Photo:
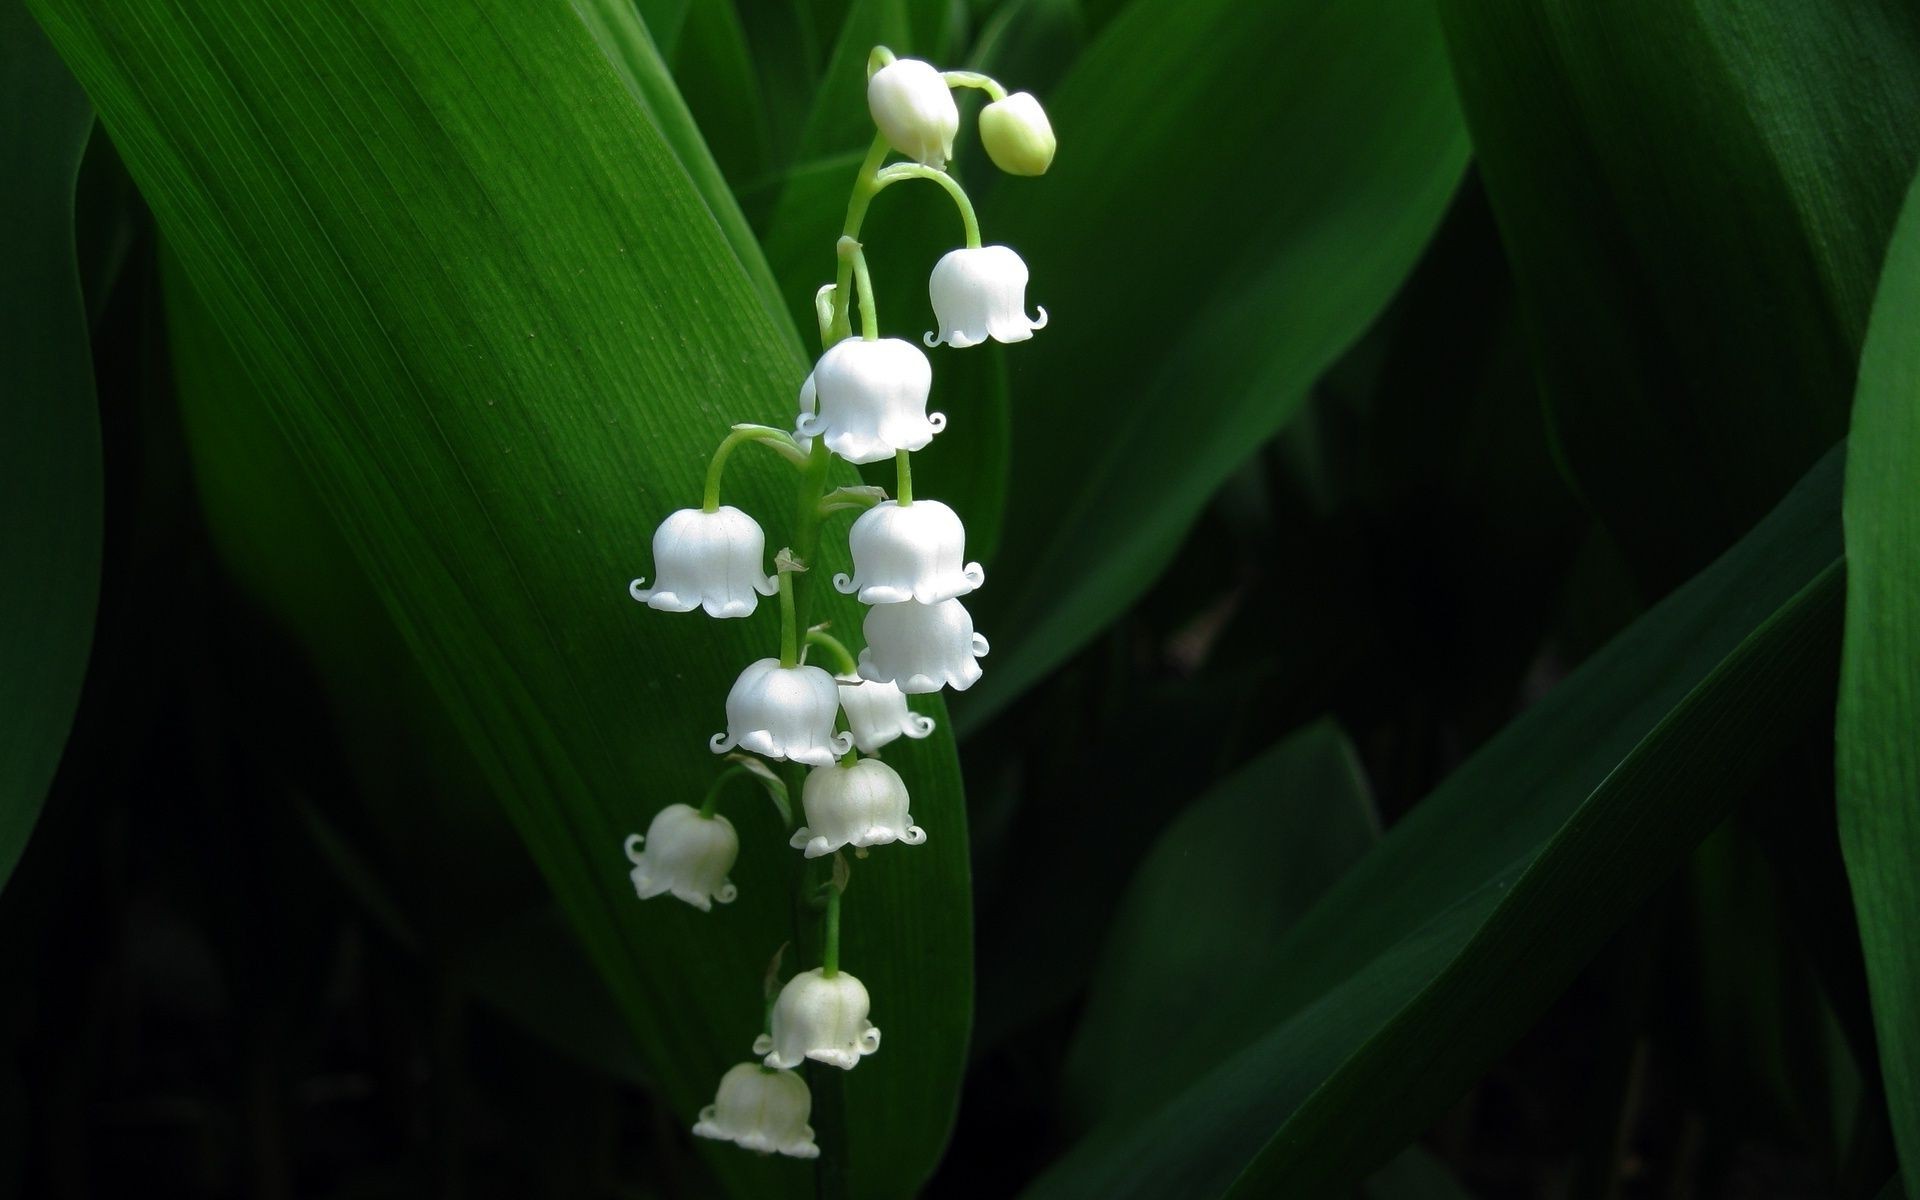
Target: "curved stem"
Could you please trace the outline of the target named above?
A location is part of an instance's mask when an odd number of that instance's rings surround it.
[[[1007,99],[1007,93],[1003,86],[993,79],[981,73],[955,70],[942,73],[942,78],[950,89],[964,87],[976,88],[987,92],[992,101],[1001,101]]]
[[[821,968],[823,977],[832,978],[838,973],[840,931],[841,889],[830,884],[827,889],[826,906],[824,921],[824,942]]]
[[[796,616],[791,573],[784,571],[779,573],[778,582],[782,624],[780,634],[780,667],[788,669],[795,667],[798,662],[798,641],[796,633]]]
[[[902,508],[911,506],[913,501],[910,452],[904,449],[896,451],[897,484],[896,489],[897,505]]]
[[[807,631],[805,639],[809,646],[818,646],[832,658],[838,675],[853,675],[857,673],[857,663],[849,649],[838,639],[818,627]]]
[[[819,502],[832,456],[822,439],[816,437],[803,471],[798,494],[791,552],[803,565],[812,566],[816,558],[821,517]],[[796,628],[807,629],[816,572],[809,571],[795,586]]]
[[[958,181],[946,172],[915,163],[898,163],[877,172],[874,177],[876,191],[906,179],[923,178],[936,182],[947,191],[959,211],[968,248],[980,248],[981,241],[977,217],[970,200]]]
[[[841,237],[838,248],[843,257],[851,257],[861,315],[862,335],[864,340],[873,341],[879,338],[876,306],[868,267],[861,244],[853,238]]]
[[[710,820],[715,816],[718,800],[725,785],[733,779],[740,776],[750,774],[748,768],[736,764],[725,769],[710,784],[699,810],[699,816]]]
[[[741,444],[752,441],[767,443],[796,465],[804,461],[798,446],[792,437],[783,430],[761,425],[741,424],[733,427],[716,449],[711,459],[706,477],[702,511],[709,513],[715,512],[719,506],[719,495],[726,462],[734,449]]]
[[[889,150],[889,146],[883,134],[877,134],[861,164],[850,196],[841,236],[857,238],[872,198],[878,190],[875,178]],[[823,347],[848,336],[850,330],[848,316],[853,267],[852,261],[843,255],[839,261],[833,298],[833,317],[827,338],[823,339]]]

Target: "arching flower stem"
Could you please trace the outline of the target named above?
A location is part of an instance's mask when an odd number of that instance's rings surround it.
[[[805,635],[808,646],[818,646],[832,658],[835,675],[852,675],[857,673],[856,659],[843,642],[820,628],[810,628]]]
[[[877,314],[870,275],[862,247],[858,240],[850,236],[842,236],[837,245],[837,250],[842,259],[851,259],[861,314],[862,336],[865,341],[877,341],[879,337]]]
[[[879,187],[875,180],[890,148],[883,134],[877,134],[859,168],[849,200],[841,237],[857,239],[868,208]],[[849,335],[850,329],[848,314],[850,289],[853,281],[853,261],[844,254],[840,256],[833,296],[833,316],[823,348]]]
[[[838,972],[841,902],[841,887],[837,879],[827,886],[824,922],[824,938],[821,973],[825,978],[833,978]],[[835,875],[839,876],[841,869],[836,862]]]
[[[781,571],[778,576],[779,593],[781,612],[780,651],[779,660],[782,668],[790,669],[798,665],[798,644],[793,580],[791,572]]]
[[[910,507],[913,503],[912,480],[910,460],[911,456],[909,451],[902,449],[896,452],[897,483],[896,487],[897,503],[900,508]]]
[[[969,198],[959,182],[946,172],[916,163],[898,163],[878,171],[874,177],[874,191],[879,190],[906,179],[923,178],[934,181],[946,190],[955,203],[962,221],[966,247],[977,249],[982,245],[977,216]]]
[[[992,101],[1006,100],[1008,94],[1002,85],[992,78],[976,72],[955,70],[942,72],[942,78],[950,88],[974,88],[986,91]]]
[[[720,490],[726,462],[734,449],[745,442],[762,442],[779,452],[783,458],[796,466],[801,466],[808,460],[791,435],[782,429],[752,424],[734,425],[716,449],[711,459],[706,477],[703,504],[703,512],[712,513],[718,510]]]
[[[713,819],[716,813],[719,798],[726,784],[735,778],[751,774],[749,769],[736,763],[721,771],[710,784],[699,810],[699,814],[702,818]]]

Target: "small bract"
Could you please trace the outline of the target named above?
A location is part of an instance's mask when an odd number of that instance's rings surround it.
[[[796,438],[822,438],[830,450],[852,463],[863,464],[890,459],[900,450],[916,451],[924,448],[947,423],[943,414],[925,412],[932,381],[931,365],[923,351],[900,338],[848,338],[825,350],[800,390]]]
[[[754,1042],[754,1053],[763,1054],[765,1066],[787,1070],[810,1058],[843,1069],[853,1069],[862,1057],[879,1049],[881,1031],[868,1020],[870,1001],[867,990],[857,978],[842,970],[829,977],[819,968],[797,974],[783,987],[772,1010],[771,1034],[764,1034]]]
[[[673,804],[661,810],[652,820],[645,835],[630,835],[624,849],[633,866],[630,877],[640,900],[667,893],[703,911],[711,911],[711,902],[730,903],[737,897],[737,888],[726,878],[738,857],[739,841],[735,829],[724,816],[703,817],[698,810],[684,804]]]
[[[854,566],[854,575],[837,574],[833,584],[842,593],[857,592],[860,602],[871,605],[899,603],[912,600],[928,605],[968,593],[984,584],[984,571],[978,563],[964,563],[965,529],[958,515],[946,504],[932,500],[919,500],[907,505],[887,500],[865,511],[853,524],[848,538]]]
[[[715,753],[726,753],[736,747],[774,759],[786,759],[815,766],[828,764],[852,748],[851,734],[834,732],[833,725],[839,705],[838,686],[828,672],[816,666],[781,667],[778,659],[769,657],[750,664],[737,679],[726,700],[727,732],[714,735],[709,745]]]
[[[1018,92],[984,106],[977,119],[981,141],[989,157],[1002,171],[1019,176],[1039,176],[1049,169],[1057,148],[1056,139],[1049,120],[1039,102],[1031,93]]]
[[[1047,326],[1047,310],[1039,307],[1037,319],[1027,317],[1024,310],[1029,271],[1018,254],[1008,247],[996,245],[952,250],[939,260],[930,277],[929,294],[940,330],[927,332],[922,339],[929,347],[944,344],[960,349],[979,344],[991,338],[1006,344],[1030,339],[1034,331]]]
[[[764,531],[752,517],[733,506],[721,506],[711,513],[692,508],[678,510],[665,519],[655,532],[652,543],[657,580],[655,588],[644,589],[645,579],[636,579],[629,585],[632,597],[659,611],[684,612],[700,607],[715,618],[742,618],[754,613],[760,596],[774,596],[778,584],[763,571]]]
[[[866,681],[855,675],[835,676],[840,686],[841,706],[856,747],[863,753],[872,754],[901,737],[920,739],[930,736],[935,726],[933,718],[910,711],[904,694],[895,683]]]
[[[868,102],[873,121],[895,151],[937,170],[952,158],[952,146],[959,127],[959,112],[951,91],[938,70],[926,62],[915,59],[898,59],[875,72],[868,82]]]
[[[813,769],[807,776],[802,794],[806,822],[793,835],[789,844],[811,858],[823,857],[847,846],[867,847],[898,842],[916,846],[926,840],[924,829],[912,823],[907,787],[897,772],[878,759],[865,758],[848,765],[837,764]]]
[[[988,654],[988,641],[974,630],[972,617],[956,598],[928,606],[913,601],[870,608],[862,626],[868,645],[859,655],[858,670],[864,680],[895,683],[907,694],[930,693],[949,686],[958,691],[968,689],[983,673],[975,659]]]
[[[776,1153],[809,1160],[820,1154],[810,1124],[811,1094],[804,1080],[790,1071],[774,1070],[757,1063],[742,1063],[730,1069],[721,1079],[714,1103],[702,1109],[692,1131],[697,1136],[733,1142],[743,1148],[763,1154]]]

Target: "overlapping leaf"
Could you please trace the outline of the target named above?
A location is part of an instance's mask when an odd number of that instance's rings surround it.
[[[596,42],[566,8],[329,2],[270,12],[201,3],[97,6],[49,0],[34,9],[98,108],[185,269],[309,474],[345,540],[632,1022],[650,1079],[683,1115],[707,1101],[719,1072],[743,1058],[760,1022],[758,981],[770,950],[796,933],[789,894],[793,861],[766,806],[739,806],[741,900],[711,915],[632,897],[619,844],[661,804],[698,795],[713,766],[703,747],[732,674],[774,645],[772,612],[727,625],[642,611],[624,597],[625,580],[644,572],[652,524],[695,496],[706,450],[735,419],[783,420],[800,369],[792,334],[771,317],[713,212]],[[846,1078],[845,1185],[856,1195],[901,1195],[931,1168],[951,1116],[967,1025],[969,941],[964,818],[950,743],[943,735],[892,758],[911,782],[927,845],[862,863],[849,899],[843,961],[870,985],[887,1049]],[[727,498],[765,517],[775,545],[785,536],[794,487],[778,465],[742,460]],[[808,1167],[727,1153],[713,1159],[735,1190],[760,1195],[810,1191]],[[820,614],[846,621],[853,609],[829,604]]]

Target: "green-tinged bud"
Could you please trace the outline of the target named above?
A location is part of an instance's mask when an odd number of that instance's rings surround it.
[[[1031,93],[1020,92],[989,104],[981,112],[978,119],[981,140],[990,158],[1002,171],[1019,176],[1040,176],[1049,169],[1056,150],[1056,139],[1047,116],[1038,101]]]

